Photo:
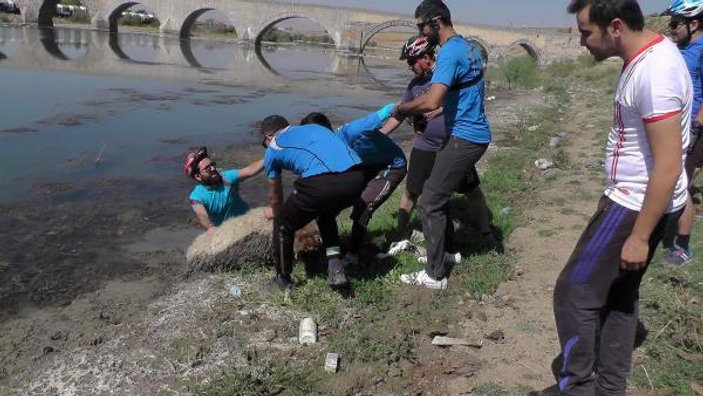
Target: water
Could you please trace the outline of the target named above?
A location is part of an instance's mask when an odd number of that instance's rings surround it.
[[[252,47],[224,42],[198,40],[186,41],[144,33],[122,33],[115,35],[86,30],[59,28],[48,30],[0,26],[0,159],[0,211],[0,300],[12,307],[15,302],[61,303],[83,290],[90,290],[102,279],[132,272],[141,264],[120,253],[120,247],[153,229],[173,225],[195,225],[186,199],[192,184],[182,173],[181,161],[190,148],[206,144],[221,165],[233,167],[244,165],[262,155],[255,122],[272,113],[280,113],[294,123],[312,110],[326,112],[337,125],[400,98],[410,76],[403,64],[393,59],[395,55],[360,60],[323,48],[289,46],[256,50]],[[266,183],[263,178],[248,182],[241,195],[255,207],[265,202]]]

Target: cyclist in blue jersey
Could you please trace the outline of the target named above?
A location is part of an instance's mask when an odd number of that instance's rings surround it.
[[[243,214],[248,211],[249,207],[238,194],[239,183],[259,173],[263,168],[263,160],[258,160],[241,169],[217,170],[215,162],[211,160],[204,146],[197,150],[188,154],[184,163],[185,174],[197,182],[189,197],[191,205],[200,223],[210,233],[226,219]]]
[[[353,221],[351,241],[345,258],[347,262],[355,264],[359,261],[359,251],[365,235],[370,219],[375,211],[388,199],[405,177],[407,173],[407,162],[403,150],[389,137],[378,130],[390,116],[394,104],[389,104],[381,109],[366,116],[346,124],[336,130],[337,135],[341,137],[344,142],[358,154],[366,171],[367,185],[354,205],[351,217]],[[331,123],[323,113],[311,113],[301,121],[301,125],[312,124],[317,124],[333,130]]]
[[[396,105],[394,115],[398,118],[415,114],[424,114],[443,107],[446,131],[451,137],[437,155],[433,169],[423,188],[423,192],[419,200],[419,206],[428,255],[424,270],[400,276],[403,283],[419,285],[432,289],[447,289],[448,266],[458,261],[459,256],[445,253],[448,226],[452,223],[447,214],[448,203],[452,195],[485,152],[491,140],[491,131],[484,109],[484,91],[483,64],[480,52],[476,46],[457,34],[452,25],[450,11],[444,3],[438,0],[425,0],[416,9],[415,14],[420,34],[424,35],[432,44],[441,44],[442,48],[437,58],[430,89],[427,93],[411,101]]]
[[[703,110],[701,110],[701,104],[703,100],[703,38],[703,0],[674,0],[667,9],[666,13],[671,15],[669,28],[672,37],[678,46],[689,70],[693,84],[694,101],[693,101],[691,130],[693,135],[685,165],[689,186],[689,195],[685,210],[678,221],[677,234],[675,242],[665,257],[665,261],[674,265],[683,265],[693,260],[693,254],[690,244],[690,239],[695,217],[695,208],[691,197],[692,193],[693,183],[703,164],[703,140],[701,136],[703,132]]]
[[[405,191],[401,197],[397,218],[398,230],[401,240],[391,244],[390,254],[401,251],[411,246],[410,238],[412,230],[409,223],[412,212],[422,192],[424,183],[429,177],[435,162],[437,153],[449,138],[441,108],[427,115],[416,114],[409,120],[415,134],[409,160]],[[411,36],[403,46],[400,59],[407,61],[408,66],[415,76],[409,84],[402,102],[409,102],[430,91],[435,63],[435,46],[430,44],[425,36]],[[502,252],[503,248],[499,238],[494,232],[495,228],[491,220],[491,214],[480,186],[480,179],[474,167],[456,191],[463,194],[478,212],[476,226],[485,239],[491,242],[497,252]],[[451,233],[446,236],[445,250],[456,257],[458,252],[453,243],[453,228],[449,222],[447,230]],[[402,120],[391,117],[381,129],[381,133],[390,134],[402,124]]]
[[[289,288],[296,285],[290,275],[293,269],[294,257],[294,233],[316,218],[328,263],[328,280],[331,286],[339,287],[347,284],[340,248],[336,218],[340,211],[353,205],[365,186],[365,176],[359,165],[361,161],[358,155],[337,136],[325,128],[317,125],[290,126],[286,119],[278,115],[273,115],[263,119],[260,131],[263,136],[262,144],[265,148],[264,165],[269,183],[268,199],[274,218],[273,243],[277,274],[273,283],[280,288]],[[300,176],[294,183],[294,190],[284,203],[281,178],[283,169]]]

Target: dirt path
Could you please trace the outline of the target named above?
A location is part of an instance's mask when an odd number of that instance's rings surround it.
[[[594,114],[594,106],[583,106],[595,97],[603,95],[585,87],[573,87],[570,91],[573,105],[567,112],[560,130],[568,134],[568,139],[563,147],[570,159],[569,169],[551,169],[540,176],[547,181],[545,188],[534,194],[534,208],[527,215],[527,224],[515,231],[508,244],[516,259],[514,277],[500,287],[494,298],[503,304],[487,304],[487,322],[471,321],[466,331],[482,335],[501,328],[505,335],[505,342],[482,347],[478,356],[484,363],[475,380],[477,384],[494,383],[514,394],[524,394],[526,390],[543,389],[555,383],[548,367],[559,350],[552,308],[552,294],[556,278],[569,257],[588,219],[595,208],[602,189],[602,169],[588,169],[587,162],[602,159],[602,145],[598,141],[610,123],[610,114]]]

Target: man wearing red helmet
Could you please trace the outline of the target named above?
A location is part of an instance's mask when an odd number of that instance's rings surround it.
[[[250,208],[238,194],[239,183],[259,173],[263,168],[263,160],[258,160],[241,169],[217,170],[215,162],[209,158],[206,147],[202,147],[196,151],[188,154],[184,163],[184,170],[186,175],[197,182],[189,197],[191,205],[200,223],[208,232],[212,232],[214,227],[218,226],[225,220],[245,213]]]
[[[409,223],[412,212],[423,189],[423,185],[430,175],[438,152],[449,138],[446,127],[442,107],[432,113],[412,115],[410,122],[415,133],[409,164],[405,190],[400,200],[397,225],[401,241],[391,244],[390,254],[408,248],[411,230]],[[433,71],[435,67],[435,47],[426,36],[411,36],[402,48],[400,60],[405,60],[415,76],[409,84],[402,102],[409,102],[427,93],[432,85]],[[474,166],[456,191],[465,194],[479,212],[477,217],[479,230],[494,246],[499,253],[503,250],[501,243],[493,233],[494,228],[491,223],[491,216],[480,186],[480,180]],[[461,256],[453,245],[453,227],[448,224],[445,249],[456,262]],[[385,135],[394,131],[402,124],[402,119],[391,117],[381,130]]]

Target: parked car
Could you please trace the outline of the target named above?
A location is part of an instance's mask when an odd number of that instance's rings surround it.
[[[7,1],[0,2],[0,12],[3,12],[15,14],[19,14],[20,12],[18,5],[11,0],[5,0]]]
[[[57,4],[56,7],[56,15],[60,17],[69,17],[73,15],[74,11],[74,6],[69,5]]]

